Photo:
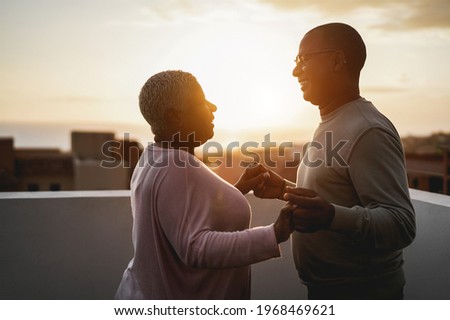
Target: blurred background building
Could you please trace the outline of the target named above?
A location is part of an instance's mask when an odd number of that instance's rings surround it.
[[[40,148],[15,148],[13,137],[0,137],[0,191],[53,191],[76,190],[119,190],[128,189],[133,171],[144,148],[138,141],[130,140],[126,134],[123,139],[116,139],[114,132],[71,131],[71,150],[65,153],[58,149]],[[402,139],[405,153],[409,187],[416,189],[450,195],[450,133],[436,133],[426,137],[406,137]],[[197,154],[213,171],[230,183],[236,183],[246,166],[253,161],[261,162],[288,180],[295,181],[297,169],[304,151],[303,145],[292,145],[287,148],[274,147],[268,148],[244,148],[245,143],[239,148],[232,148],[216,154]]]
[[[0,191],[55,191],[78,190],[116,190],[128,189],[132,173],[144,148],[137,142],[125,139],[121,140],[115,139],[113,132],[88,132],[72,131],[71,136],[71,151],[63,152],[58,149],[32,148],[14,148],[14,138],[10,137],[0,138]]]

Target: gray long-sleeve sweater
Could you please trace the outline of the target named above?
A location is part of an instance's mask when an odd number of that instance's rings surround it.
[[[415,236],[415,213],[409,197],[403,151],[399,136],[392,123],[375,108],[371,102],[361,98],[345,105],[322,118],[298,170],[297,186],[314,190],[325,199],[335,205],[335,217],[329,230],[324,230],[313,233],[293,233],[293,257],[301,279],[309,286],[329,284],[335,284],[373,280],[380,281],[395,274],[396,282],[404,282],[402,267],[403,262],[402,249],[410,244]]]

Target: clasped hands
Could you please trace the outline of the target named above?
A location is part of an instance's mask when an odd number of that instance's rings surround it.
[[[235,185],[243,194],[253,190],[256,197],[270,199],[278,199],[288,201],[282,209],[278,218],[275,224],[275,231],[277,236],[277,240],[285,241],[294,230],[300,232],[308,233],[329,228],[334,218],[335,210],[333,205],[332,205],[313,190],[293,187],[293,183],[289,182],[271,170],[266,168],[261,164],[253,163],[245,169],[239,180]],[[281,235],[279,240],[278,235]]]

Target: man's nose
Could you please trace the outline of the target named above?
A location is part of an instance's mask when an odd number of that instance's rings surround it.
[[[292,75],[295,77],[299,77],[301,72],[303,71],[302,66],[298,64],[294,67],[294,68],[292,72]]]

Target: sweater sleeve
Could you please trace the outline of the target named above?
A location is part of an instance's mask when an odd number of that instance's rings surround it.
[[[243,266],[280,256],[280,250],[276,239],[273,225],[248,229],[248,218],[249,208],[246,199],[233,187],[217,177],[204,166],[187,166],[183,167],[172,167],[166,171],[166,175],[158,190],[158,217],[164,233],[180,260],[188,266],[198,268],[226,268]],[[232,208],[237,211],[242,211],[246,217],[243,229],[234,227],[242,223],[227,220],[241,216],[235,212],[228,217],[223,206]],[[228,201],[224,202],[224,196]]]
[[[374,128],[365,132],[355,145],[349,159],[349,175],[361,204],[349,208],[335,204],[335,216],[330,229],[339,232],[350,235],[356,244],[379,250],[394,250],[404,248],[412,242],[415,236],[415,216],[413,207],[410,200],[402,147],[398,138],[383,129]]]

